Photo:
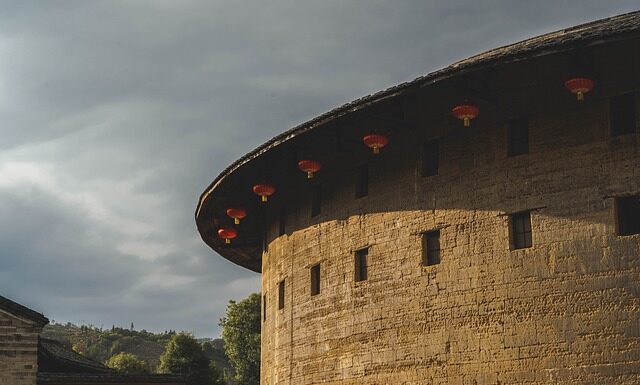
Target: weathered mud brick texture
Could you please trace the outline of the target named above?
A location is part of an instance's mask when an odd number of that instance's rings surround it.
[[[0,311],[0,385],[35,385],[37,372],[37,354],[38,336],[41,331],[43,325],[26,318],[17,317],[1,310]]]
[[[370,194],[362,200],[363,213],[354,201],[349,177],[337,178],[323,190],[332,191],[319,218],[309,224],[309,207],[303,205],[288,219],[294,229],[272,240],[263,258],[263,290],[267,297],[267,313],[262,332],[262,384],[450,384],[469,385],[578,383],[583,384],[640,384],[640,236],[616,237],[614,201],[607,196],[640,191],[640,162],[636,135],[620,138],[621,149],[612,150],[607,131],[606,100],[591,103],[589,109],[530,116],[531,152],[522,159],[508,159],[502,151],[500,127],[487,127],[467,137],[441,140],[441,175],[423,180],[414,173],[412,157],[389,149],[389,157],[372,164]],[[531,208],[533,247],[511,251],[507,214]],[[422,267],[421,233],[440,228],[441,264]],[[354,250],[368,246],[368,281],[354,282]],[[321,263],[321,293],[310,297],[309,267]],[[277,309],[277,283],[285,279],[285,309]],[[462,163],[471,165],[463,174],[455,169]]]

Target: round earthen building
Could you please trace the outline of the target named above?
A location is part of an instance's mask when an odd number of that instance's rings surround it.
[[[477,55],[430,74],[344,105],[279,135],[227,167],[202,194],[196,212],[197,227],[204,241],[224,258],[262,274],[262,385],[345,384],[640,384],[640,158],[639,153],[640,11],[551,33]]]

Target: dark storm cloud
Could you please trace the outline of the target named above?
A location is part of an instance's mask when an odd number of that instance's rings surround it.
[[[229,298],[241,298],[259,289],[259,276],[235,266],[213,254],[198,238],[193,221],[193,209],[203,188],[229,163],[279,132],[342,103],[439,68],[478,52],[548,31],[633,10],[634,1],[442,1],[329,1],[318,2],[170,1],[99,1],[0,2],[0,293],[37,308],[56,320],[127,325],[133,320],[137,327],[154,330],[187,329],[202,335],[218,335],[217,323]]]

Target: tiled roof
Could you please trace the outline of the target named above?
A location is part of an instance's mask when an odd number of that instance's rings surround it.
[[[89,385],[98,384],[137,385],[166,384],[183,385],[184,381],[181,376],[152,374],[144,375],[124,374],[116,371],[66,348],[58,341],[40,338],[38,349],[38,372],[37,385],[61,385],[76,384]]]
[[[44,315],[26,307],[7,298],[0,296],[0,309],[19,317],[23,317],[36,323],[43,326],[49,323],[49,321]]]
[[[141,375],[136,375],[124,374],[116,372],[93,374],[79,373],[38,373],[37,380],[37,385],[69,385],[73,384],[84,385],[104,384],[125,385],[150,385],[154,384],[177,385],[184,385],[184,381],[181,376],[163,374]]]
[[[39,338],[38,349],[38,363],[40,368],[47,371],[59,371],[84,373],[105,372],[113,371],[99,362],[94,361],[71,350],[66,348],[59,341],[43,338]]]

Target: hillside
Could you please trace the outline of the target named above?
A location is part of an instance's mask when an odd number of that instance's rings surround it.
[[[69,348],[87,357],[99,362],[104,363],[112,356],[121,352],[130,353],[147,362],[151,370],[155,372],[159,363],[159,359],[169,341],[176,332],[172,331],[161,333],[154,333],[143,330],[132,330],[114,327],[110,329],[103,329],[92,326],[78,326],[71,323],[63,324],[52,323],[44,328],[42,336],[59,341]],[[205,353],[212,360],[222,373],[231,371],[231,367],[224,351],[222,340],[200,339]]]

